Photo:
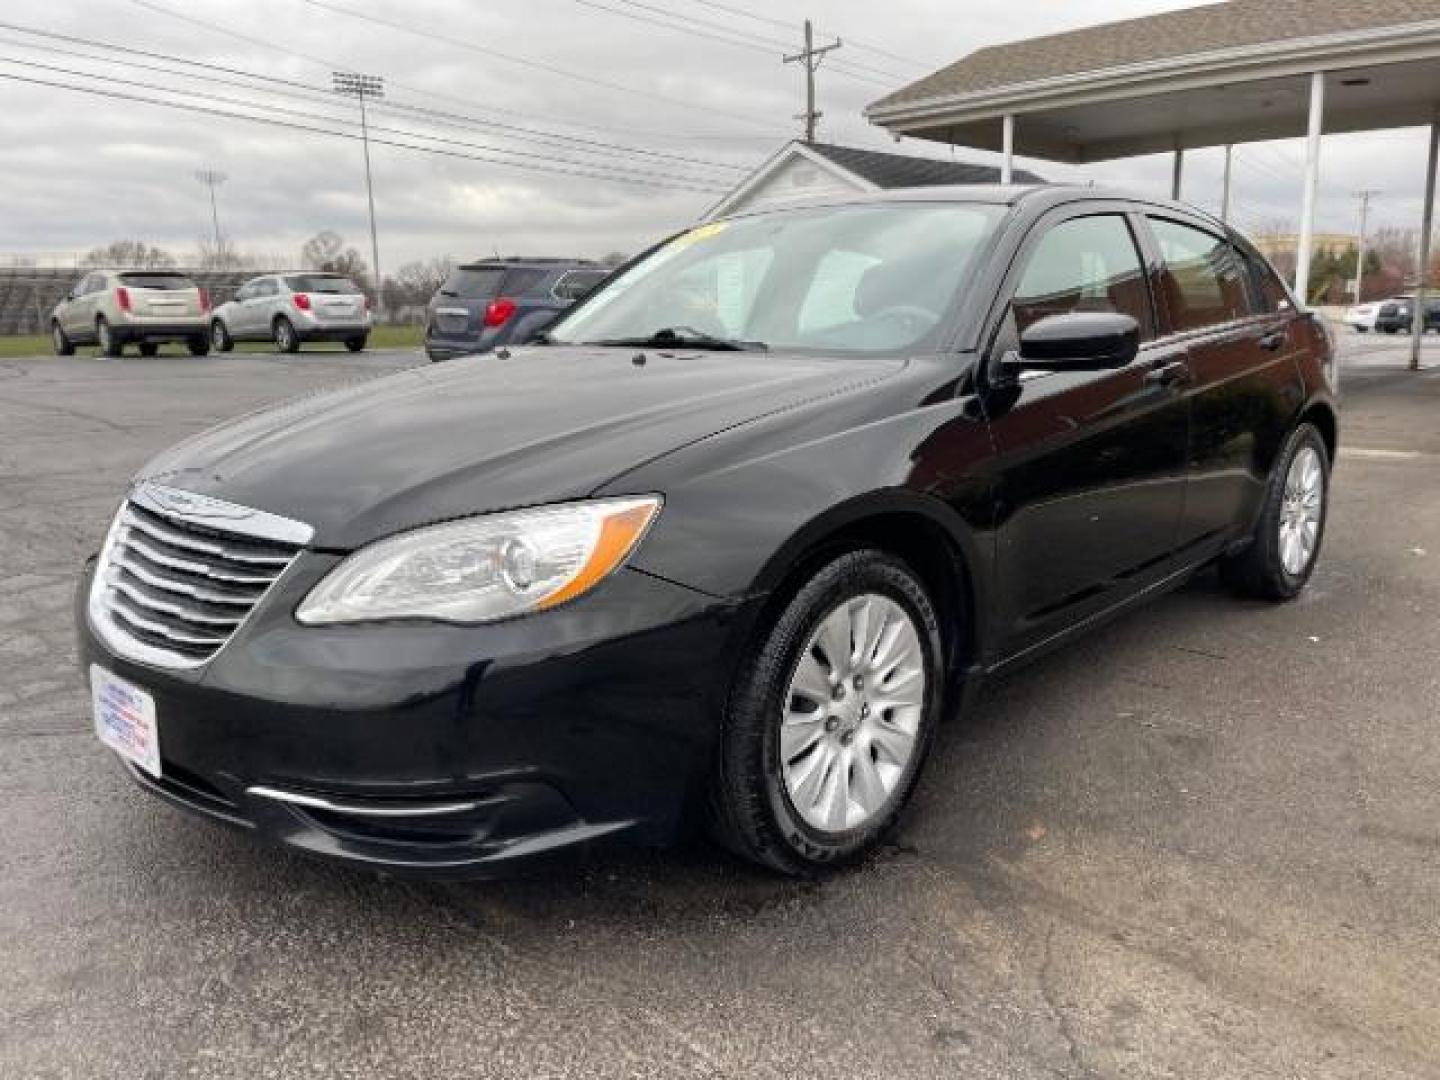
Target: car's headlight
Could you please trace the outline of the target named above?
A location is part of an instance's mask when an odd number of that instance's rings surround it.
[[[297,620],[311,625],[411,618],[467,623],[484,623],[550,608],[585,594],[618,568],[639,542],[661,508],[661,499],[655,496],[589,501],[483,516],[422,528],[378,541],[350,555],[315,586],[296,611]]]

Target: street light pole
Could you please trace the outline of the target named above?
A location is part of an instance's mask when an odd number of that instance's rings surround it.
[[[365,168],[370,231],[372,244],[372,271],[377,304],[381,293],[381,276],[374,203],[371,164],[368,143],[368,121],[366,107],[366,98],[384,98],[383,77],[336,71],[332,73],[333,89],[337,94],[358,98],[362,129],[362,140]]]
[[[222,255],[223,249],[222,236],[218,216],[218,211],[216,197],[216,188],[227,180],[227,175],[221,171],[209,168],[195,171],[195,178],[208,187],[212,211],[212,217],[215,245],[215,256],[218,263]]]

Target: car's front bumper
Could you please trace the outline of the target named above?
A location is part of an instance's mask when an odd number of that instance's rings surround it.
[[[654,844],[672,837],[710,759],[732,632],[747,610],[634,570],[622,570],[587,598],[551,612],[490,626],[462,627],[435,624],[305,627],[293,621],[294,606],[336,558],[309,553],[296,563],[237,634],[206,666],[192,671],[162,670],[127,660],[97,637],[84,610],[90,574],[86,573],[77,610],[81,666],[100,665],[154,696],[162,762],[161,780],[131,770],[142,787],[190,811],[246,828],[307,852],[398,871],[489,877],[607,836]]]

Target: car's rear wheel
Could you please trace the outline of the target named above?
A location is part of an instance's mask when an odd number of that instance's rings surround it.
[[[221,352],[230,352],[234,347],[234,342],[223,321],[217,318],[212,321],[210,329],[210,342],[215,350]]]
[[[203,356],[208,354],[210,350],[210,342],[209,337],[205,334],[192,335],[187,340],[187,347],[192,356]]]
[[[937,615],[922,583],[904,563],[880,551],[862,550],[843,555],[821,568],[791,599],[754,643],[729,697],[709,803],[709,819],[714,836],[737,853],[785,873],[802,874],[857,858],[875,846],[893,825],[909,797],[929,749],[942,698],[942,647]]]
[[[115,334],[107,320],[102,316],[97,318],[96,333],[96,339],[99,350],[104,355],[110,357],[118,357],[122,355],[123,345]]]
[[[297,352],[300,344],[298,336],[291,322],[284,315],[275,319],[272,329],[273,340],[278,351],[289,353]]]
[[[1295,598],[1308,581],[1321,549],[1328,507],[1329,460],[1326,445],[1318,430],[1310,423],[1302,423],[1289,436],[1267,486],[1264,503],[1251,541],[1241,552],[1222,561],[1221,569],[1226,581],[1244,595],[1279,601]]]
[[[146,357],[154,357],[158,352],[159,344],[154,342],[141,342],[137,347],[141,356]]]
[[[367,344],[368,339],[368,335],[363,335],[346,339],[344,343],[347,349],[352,352],[359,352],[364,350]]]
[[[58,320],[52,323],[51,331],[52,345],[55,354],[59,356],[69,356],[75,353],[75,344],[69,340]]]

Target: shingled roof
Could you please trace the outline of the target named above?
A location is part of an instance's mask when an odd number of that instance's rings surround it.
[[[1231,0],[1151,16],[1115,22],[1063,33],[984,48],[871,104],[871,109],[960,95],[1052,78],[1095,72],[1170,58],[1435,20],[1440,19],[1440,0]]]
[[[999,183],[1000,169],[994,166],[891,153],[823,143],[812,142],[805,144],[808,148],[843,169],[882,189],[943,185]],[[1044,183],[1041,177],[1017,168],[1012,176],[1015,183]]]

